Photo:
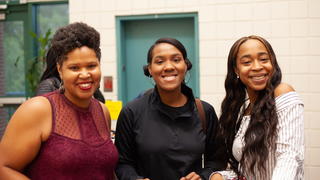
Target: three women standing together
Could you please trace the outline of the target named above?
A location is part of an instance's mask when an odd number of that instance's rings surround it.
[[[99,34],[92,28],[82,23],[74,23],[58,30],[54,36],[50,49],[57,61],[57,68],[63,84],[57,91],[30,99],[21,105],[12,118],[0,143],[0,179],[114,179],[114,169],[119,180],[149,179],[154,180],[191,180],[208,179],[212,180],[245,177],[249,179],[303,179],[303,104],[290,85],[281,83],[281,72],[274,53],[269,43],[261,37],[253,36],[241,38],[231,48],[228,60],[228,72],[225,83],[226,95],[221,108],[222,113],[219,121],[212,106],[205,102],[195,99],[191,89],[185,84],[185,75],[192,67],[184,47],[177,39],[161,38],[150,47],[144,73],[155,81],[155,88],[129,103],[123,108],[118,119],[115,143],[118,153],[110,138],[110,118],[107,108],[92,97],[99,85],[101,76],[100,67],[100,59]],[[229,162],[231,170],[223,171],[227,166]],[[117,167],[118,155],[119,151],[119,161]]]

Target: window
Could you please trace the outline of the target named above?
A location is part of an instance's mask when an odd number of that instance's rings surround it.
[[[29,69],[31,68],[32,60],[38,53],[38,42],[32,37],[31,32],[32,32],[38,35],[44,35],[49,29],[51,32],[51,37],[58,28],[69,23],[68,5],[68,1],[37,2],[21,4],[16,0],[0,0],[0,80],[0,139],[8,121],[16,109],[26,98],[31,96],[30,85],[27,79]]]

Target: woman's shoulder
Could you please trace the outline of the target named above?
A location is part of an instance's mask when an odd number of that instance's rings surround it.
[[[19,113],[26,116],[27,117],[32,116],[34,120],[38,119],[42,119],[40,118],[35,118],[38,117],[43,117],[47,115],[51,112],[51,106],[49,101],[46,97],[40,96],[36,96],[26,101],[17,109],[17,113]]]
[[[50,103],[48,99],[44,97],[40,96],[38,96],[30,99],[29,99],[19,106],[19,107],[13,115],[9,123],[10,126],[16,127],[16,129],[22,128],[23,129],[32,129],[36,131],[40,130],[45,137],[49,132],[50,130],[52,112]]]
[[[21,108],[23,108],[34,111],[41,111],[45,110],[45,109],[50,107],[50,105],[49,100],[45,97],[41,96],[37,96],[32,98],[31,98],[24,102],[21,106]]]
[[[205,111],[206,110],[214,109],[214,107],[208,102],[204,100],[200,99],[201,102]],[[197,99],[197,98],[196,97],[196,99]]]
[[[101,107],[103,114],[108,125],[109,131],[111,127],[111,119],[109,110],[105,104],[97,100],[96,100],[99,104]]]
[[[144,109],[149,106],[148,103],[150,97],[152,93],[153,92],[148,92],[147,90],[144,94],[140,95],[139,95],[135,98],[127,103],[125,107],[127,108],[134,109],[142,109],[140,108]]]
[[[290,92],[294,92],[295,91],[293,87],[290,85],[286,83],[281,83],[275,88],[274,92],[274,96],[277,97],[281,96],[282,95]]]
[[[211,104],[206,101],[202,100],[200,100],[203,107],[204,112],[205,110],[206,116],[207,117],[213,117],[215,120],[217,117],[217,116],[214,108]]]
[[[280,85],[276,87],[275,92],[275,100],[277,108],[277,111],[279,111],[287,109],[290,107],[294,107],[296,105],[302,105],[303,107],[303,102],[296,91],[290,85],[283,83],[280,84]]]
[[[103,103],[98,100],[94,99],[98,102],[98,104],[101,108],[103,113],[108,121],[109,119],[110,121],[110,113],[108,107]]]

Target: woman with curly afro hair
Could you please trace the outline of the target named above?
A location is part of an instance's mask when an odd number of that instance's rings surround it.
[[[243,37],[236,41],[231,48],[228,58],[228,69],[225,84],[226,95],[222,103],[221,110],[222,112],[219,121],[222,127],[221,134],[225,139],[229,157],[229,161],[234,172],[226,171],[217,173],[215,176],[223,175],[225,179],[230,179],[267,180],[298,180],[303,179],[304,139],[303,114],[303,103],[298,95],[290,85],[281,82],[282,74],[274,52],[270,44],[264,38],[257,36]]]
[[[56,59],[57,65],[57,69],[61,82],[60,89],[46,94],[29,99],[19,107],[10,120],[0,144],[0,179],[90,179],[114,179],[114,171],[118,158],[118,153],[110,137],[110,117],[109,112],[104,104],[93,98],[93,94],[99,86],[101,77],[100,62],[101,55],[100,44],[100,35],[95,29],[83,23],[73,23],[57,30],[53,37],[49,51],[50,58]]]

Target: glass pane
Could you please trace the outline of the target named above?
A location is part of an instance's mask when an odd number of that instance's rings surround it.
[[[67,25],[69,21],[68,6],[68,4],[51,4],[47,5],[38,5],[36,6],[37,26],[37,32],[38,32],[37,36],[42,38],[37,43],[38,50],[37,54],[40,59],[45,59],[45,57],[49,41],[53,35],[56,30],[62,26]],[[40,62],[42,67],[43,67],[41,71],[40,69],[40,74],[42,74],[42,72],[45,68],[43,62]],[[45,36],[49,30],[51,32],[49,36]]]
[[[0,78],[0,96],[21,96],[25,95],[25,66],[24,61],[25,63],[24,56],[24,36],[23,21],[7,21],[5,22],[0,22],[0,43],[0,60],[0,72],[4,72],[4,78]]]
[[[8,121],[13,114],[19,106],[20,105],[9,105],[1,107],[0,108],[0,141],[1,139],[1,138],[7,125]]]
[[[69,20],[68,4],[50,4],[48,5],[39,5],[37,8],[38,31],[40,35],[44,35],[50,28],[51,33],[51,37],[55,31],[60,27],[68,24]]]

